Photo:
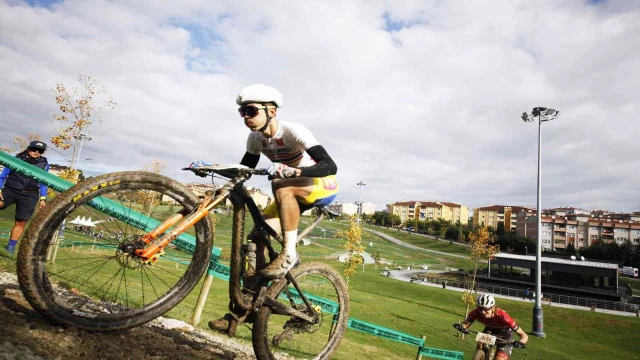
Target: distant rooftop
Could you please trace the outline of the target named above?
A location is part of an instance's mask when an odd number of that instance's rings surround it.
[[[567,259],[563,259],[548,257],[541,257],[542,262],[550,263],[565,264],[579,266],[600,268],[611,269],[618,269],[618,265],[614,263],[605,263],[578,259],[574,260]],[[508,259],[526,260],[536,262],[536,256],[528,255],[521,255],[505,253],[500,253],[494,256],[496,257]]]

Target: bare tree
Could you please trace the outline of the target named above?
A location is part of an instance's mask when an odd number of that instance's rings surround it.
[[[19,136],[15,136],[12,143],[8,146],[4,147],[0,147],[0,151],[5,152],[10,154],[14,154],[24,150],[33,141],[44,141],[42,137],[38,134],[31,132],[26,139]]]
[[[150,215],[154,207],[160,204],[162,200],[162,194],[149,190],[138,190],[137,195],[137,202],[142,208],[146,215]],[[167,162],[164,160],[157,157],[153,157],[155,158],[148,164],[141,167],[139,170],[159,174],[167,167]]]

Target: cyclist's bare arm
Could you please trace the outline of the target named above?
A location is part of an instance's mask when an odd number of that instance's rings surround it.
[[[524,344],[526,344],[528,341],[528,335],[521,329],[523,328],[518,328],[517,332],[515,333],[519,335],[519,341]]]

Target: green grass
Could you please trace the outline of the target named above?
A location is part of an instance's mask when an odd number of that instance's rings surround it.
[[[350,281],[351,317],[383,326],[418,337],[426,335],[426,346],[465,352],[465,359],[470,359],[475,345],[472,339],[460,340],[451,325],[464,317],[465,308],[461,301],[459,292],[397,281],[383,276],[371,265],[367,265],[364,272],[360,270]],[[541,339],[531,336],[527,349],[515,349],[512,357],[516,359],[564,359],[637,358],[640,351],[640,342],[636,341],[640,328],[640,322],[635,318],[568,309],[544,305],[544,328],[547,338]],[[348,329],[345,337],[334,359],[411,359],[416,356],[417,348]],[[228,311],[228,283],[217,279],[213,283],[199,327],[205,329],[207,320],[219,317]],[[365,233],[363,241],[368,248],[380,249],[390,256],[395,253],[403,261],[427,261],[426,255],[407,250]],[[339,249],[339,241],[332,239],[324,239],[321,244],[298,248],[304,260],[323,261],[341,271],[342,264],[321,258]],[[532,328],[532,303],[498,299],[498,306],[508,311],[526,332]],[[415,235],[389,230],[389,234],[409,243],[439,251],[464,254],[464,248],[446,243],[420,238]],[[166,315],[189,321],[198,296],[199,285],[185,300]],[[223,215],[216,219],[216,245],[224,248],[227,253],[230,240],[230,218]],[[0,270],[15,272],[15,258],[0,249]],[[12,213],[8,211],[0,212],[0,228],[8,228],[13,224]],[[452,267],[463,267],[464,260],[458,261],[451,257],[430,257],[431,261],[450,262]],[[247,327],[239,327],[238,340],[250,345],[251,334]],[[345,225],[335,222],[323,222],[321,226],[331,231],[345,229]],[[6,244],[8,238],[0,238],[0,247]],[[638,280],[628,279],[636,289]],[[482,325],[474,324],[472,329],[481,330]],[[367,242],[374,242],[370,248]]]
[[[619,279],[620,285],[623,286],[622,284],[629,284],[633,291],[634,295],[640,295],[640,279],[631,278],[627,277],[620,276]]]

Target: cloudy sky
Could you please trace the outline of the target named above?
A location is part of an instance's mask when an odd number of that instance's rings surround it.
[[[401,200],[453,201],[472,207],[496,204],[536,206],[537,123],[523,123],[519,114],[538,105],[560,109],[559,119],[543,124],[543,207],[569,206],[616,211],[640,211],[640,96],[640,3],[633,1],[426,1],[411,0],[211,1],[32,1],[0,0],[0,145],[8,145],[14,137],[36,132],[48,139],[52,136],[46,129],[57,110],[52,89],[58,81],[75,87],[78,74],[89,74],[102,83],[118,105],[114,110],[102,112],[103,124],[92,128],[93,140],[83,145],[80,166],[89,175],[140,168],[157,156],[169,161],[165,174],[186,182],[200,179],[178,170],[196,158],[218,163],[237,163],[244,153],[248,132],[236,111],[235,98],[242,87],[256,82],[278,87],[284,95],[285,106],[278,112],[279,119],[306,124],[338,164],[341,191],[337,201],[350,202],[361,198],[379,206]],[[51,163],[65,164],[64,157],[51,151],[47,153]],[[249,184],[268,190],[267,179],[253,179]],[[270,165],[265,156],[259,166]]]

